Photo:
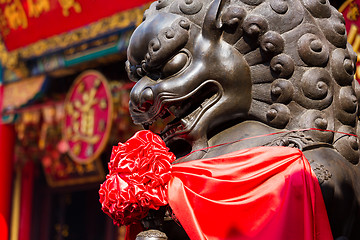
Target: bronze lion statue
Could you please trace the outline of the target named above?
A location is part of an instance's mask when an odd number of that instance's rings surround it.
[[[357,57],[348,43],[343,16],[325,0],[159,0],[152,4],[145,14],[143,23],[133,33],[128,50],[127,70],[130,79],[137,82],[130,94],[130,111],[133,121],[147,128],[157,120],[173,116],[160,134],[167,145],[183,161],[214,157],[240,149],[258,146],[285,146],[302,149],[320,183],[334,239],[360,239],[360,175],[359,166],[358,111],[359,88],[354,76]],[[229,142],[233,142],[217,148],[207,148]],[[191,155],[187,153],[199,149],[204,149]],[[245,138],[249,140],[236,141]]]

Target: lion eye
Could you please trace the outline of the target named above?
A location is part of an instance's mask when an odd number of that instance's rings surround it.
[[[162,78],[166,78],[175,74],[176,73],[177,73],[184,68],[188,61],[188,55],[185,53],[181,52],[176,55],[170,60],[166,63],[162,70]]]

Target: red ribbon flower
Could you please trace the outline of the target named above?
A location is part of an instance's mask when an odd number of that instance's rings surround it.
[[[110,161],[108,165],[109,171],[105,181],[100,187],[99,193],[103,211],[113,219],[115,224],[119,225],[127,225],[132,223],[145,217],[150,209],[159,209],[159,207],[168,204],[166,194],[167,188],[167,184],[171,177],[171,164],[175,159],[174,154],[170,152],[161,138],[157,135],[148,130],[144,130],[138,132],[131,138],[123,144],[121,143],[113,147]]]

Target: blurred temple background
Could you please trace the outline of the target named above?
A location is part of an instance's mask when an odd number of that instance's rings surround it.
[[[150,0],[134,0],[128,1],[104,0],[0,0],[0,107],[1,111],[0,128],[0,240],[124,240],[124,229],[113,225],[112,220],[102,212],[98,194],[99,186],[105,179],[112,146],[125,141],[141,128],[132,124],[128,111],[129,92],[134,83],[129,81],[125,71],[126,51],[129,39],[136,26],[141,23],[144,10],[149,6]],[[329,2],[344,14],[349,36],[348,39],[357,53],[360,45],[360,35],[358,29],[360,25],[360,0],[334,0]]]

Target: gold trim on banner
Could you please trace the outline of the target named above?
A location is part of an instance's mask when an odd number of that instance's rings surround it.
[[[18,52],[16,51],[12,52],[8,52],[2,40],[0,42],[0,59],[1,65],[2,65],[10,69],[14,69],[18,64]]]
[[[73,45],[76,44],[93,39],[103,34],[119,29],[123,29],[132,25],[133,24],[137,26],[142,22],[144,11],[149,7],[150,3],[137,8],[115,14],[110,17],[107,17],[95,22],[70,32],[57,35],[36,42],[25,47],[8,52],[5,47],[3,41],[0,42],[0,60],[2,65],[11,69],[18,65],[19,58],[25,58],[38,57],[48,51],[59,49],[64,49]]]

